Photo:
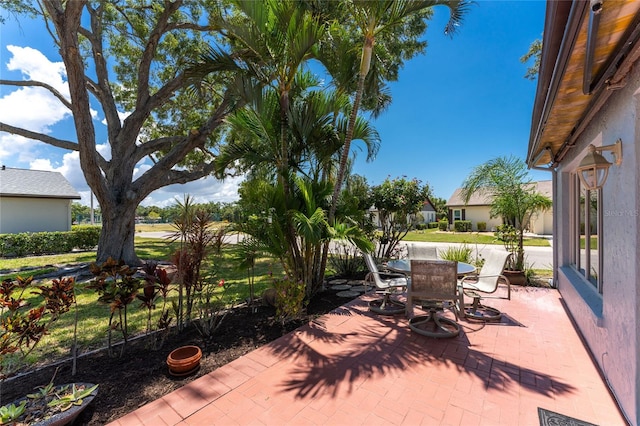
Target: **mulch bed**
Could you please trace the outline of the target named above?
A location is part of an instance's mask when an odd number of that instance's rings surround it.
[[[181,333],[172,332],[160,350],[150,350],[144,338],[129,343],[122,356],[109,357],[105,350],[78,359],[76,376],[71,376],[71,362],[66,362],[58,366],[57,374],[55,366],[44,367],[30,373],[6,381],[0,390],[1,406],[32,392],[36,387],[47,385],[55,373],[55,385],[79,381],[100,384],[98,395],[76,421],[74,425],[104,425],[180,387],[253,350],[278,338],[316,318],[348,302],[350,299],[336,296],[336,291],[325,291],[315,296],[308,305],[306,315],[299,319],[283,325],[275,319],[275,308],[261,305],[254,314],[248,307],[235,308],[225,319],[221,327],[211,339],[205,339],[192,327]],[[177,347],[190,344],[199,345],[203,352],[201,367],[194,373],[186,377],[178,378],[171,376],[166,365],[167,354]]]

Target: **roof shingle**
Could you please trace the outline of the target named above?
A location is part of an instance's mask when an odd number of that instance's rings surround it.
[[[9,168],[3,166],[0,170],[0,196],[11,197],[57,198],[72,199],[81,199],[78,193],[66,179],[62,174],[58,172]]]

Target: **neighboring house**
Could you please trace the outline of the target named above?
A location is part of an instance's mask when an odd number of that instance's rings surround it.
[[[43,171],[9,168],[2,166],[0,170],[0,234],[26,232],[67,231],[71,230],[71,208],[72,200],[80,199],[80,196],[63,175],[57,172]]]
[[[640,217],[640,1],[585,1],[549,1],[547,5],[541,64],[533,113],[527,161],[530,167],[549,170],[553,179],[554,205],[554,281],[574,322],[629,423],[636,426],[640,421]],[[590,144],[607,150],[599,153],[611,164],[615,157],[607,149],[621,141],[621,163],[611,165],[606,173],[587,174],[585,182],[579,179],[580,167],[586,167]],[[600,188],[588,189],[587,184],[595,176],[606,179]]]
[[[422,208],[419,213],[422,217],[418,217],[418,223],[426,224],[432,222],[436,222],[436,210],[431,201],[428,198],[424,203]],[[380,219],[378,210],[373,206],[369,209],[374,225],[377,227],[381,227]]]
[[[453,222],[457,220],[467,220],[471,221],[473,231],[477,231],[477,223],[482,222],[486,223],[486,231],[493,231],[504,222],[501,217],[490,218],[490,208],[493,198],[490,194],[474,193],[466,204],[461,195],[461,188],[457,188],[448,201],[447,206],[449,214],[449,221],[452,227]],[[527,231],[540,235],[551,235],[553,231],[553,215],[551,210],[535,213],[527,226]],[[535,182],[537,192],[550,198],[552,197],[552,181],[543,181]]]

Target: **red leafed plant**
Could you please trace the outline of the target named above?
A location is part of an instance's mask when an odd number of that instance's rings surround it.
[[[156,302],[158,298],[162,298],[162,313],[157,323],[157,329],[167,331],[172,319],[166,307],[168,294],[170,290],[171,279],[169,277],[166,270],[158,267],[158,263],[154,261],[147,261],[142,268],[144,285],[143,285],[142,294],[136,294],[137,299],[141,301],[140,308],[147,308],[147,325],[146,332],[148,336],[152,336],[152,312],[156,307]],[[153,348],[161,347],[166,334],[162,334],[159,344],[155,339],[151,342]]]
[[[75,280],[71,277],[52,281],[52,285],[31,286],[34,277],[24,278],[18,276],[15,280],[9,279],[4,280],[0,286],[0,379],[11,372],[3,361],[5,356],[19,352],[21,357],[26,357],[40,341],[47,331],[51,323],[57,319],[60,315],[68,311],[75,300],[74,291]],[[40,307],[33,307],[24,299],[25,291],[31,287],[31,294],[37,294],[45,301]]]
[[[136,269],[128,266],[122,260],[116,261],[110,257],[101,265],[94,263],[90,265],[91,272],[97,277],[86,287],[96,290],[99,296],[98,301],[110,305],[110,312],[108,334],[108,353],[113,356],[112,347],[112,330],[119,330],[122,334],[124,342],[120,356],[128,340],[128,328],[127,315],[128,307],[136,298],[137,293],[141,286],[140,279],[134,277]],[[118,313],[118,320],[114,321],[115,314]]]

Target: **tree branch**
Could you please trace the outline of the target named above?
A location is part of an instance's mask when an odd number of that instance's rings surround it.
[[[175,1],[173,2],[165,1],[165,8],[159,17],[155,27],[149,34],[148,41],[143,52],[138,70],[138,80],[139,84],[138,89],[136,105],[136,109],[138,109],[147,102],[150,95],[149,90],[149,80],[150,68],[155,55],[161,37],[166,30],[168,21],[172,14],[181,7],[183,1]]]
[[[169,136],[155,139],[147,142],[139,146],[138,152],[141,158],[149,155],[157,151],[161,150],[168,149],[174,144],[178,143],[182,141],[187,137],[184,136]]]
[[[79,146],[77,143],[52,137],[44,134],[31,131],[0,122],[0,131],[25,137],[26,138],[40,141],[56,147],[73,151],[79,151]]]
[[[14,86],[33,87],[41,87],[46,89],[63,103],[64,106],[71,110],[72,106],[71,102],[66,99],[60,92],[50,85],[42,82],[29,80],[18,81],[12,80],[0,80],[0,85]]]

